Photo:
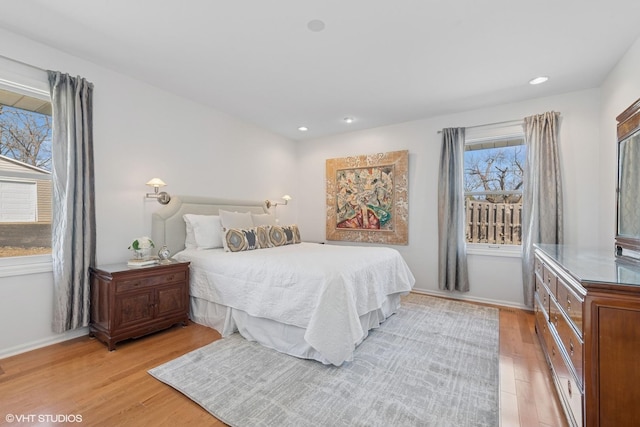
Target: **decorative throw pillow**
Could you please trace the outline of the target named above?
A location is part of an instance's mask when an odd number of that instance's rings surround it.
[[[261,248],[260,227],[252,227],[247,229],[231,228],[224,231],[224,245],[225,251],[231,252],[235,252],[259,249]]]
[[[276,247],[281,246],[286,244],[286,237],[283,229],[279,226],[270,226],[268,232],[270,247]]]
[[[270,214],[253,214],[254,213],[251,214],[254,226],[275,226],[276,224],[275,220],[275,216]]]
[[[257,228],[257,232],[259,248],[268,248],[272,245],[270,245],[269,234],[269,226],[259,226],[255,228]]]
[[[222,226],[225,229],[237,228],[240,229],[248,229],[254,226],[252,217],[250,212],[232,212],[223,210],[219,210],[219,213]]]
[[[298,226],[294,224],[295,225],[283,226],[281,227],[286,238],[286,243],[284,244],[294,244],[301,243],[300,233],[299,230]]]
[[[220,217],[215,215],[204,215],[186,214],[182,216],[186,223],[187,235],[185,242],[185,247],[189,249],[194,247],[198,249],[207,249],[223,247],[221,226]]]

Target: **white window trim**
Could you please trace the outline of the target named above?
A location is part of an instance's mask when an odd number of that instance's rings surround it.
[[[0,55],[0,88],[12,91],[37,98],[50,101],[48,77],[46,71],[15,61]],[[39,255],[0,258],[0,277],[7,277],[52,272],[53,268],[51,254]]]
[[[479,126],[468,128],[465,132],[465,145],[481,144],[489,141],[511,139],[524,139],[523,120],[512,121],[483,126]],[[466,243],[466,251],[468,255],[475,255],[500,257],[522,258],[522,245],[497,244],[479,243]],[[514,194],[522,193],[521,189],[513,191],[506,191],[503,193]],[[501,192],[488,192],[492,194]]]
[[[52,258],[51,254],[45,255],[37,255],[0,258],[0,277],[9,277],[51,272],[53,271]]]
[[[479,243],[467,243],[466,246],[468,255],[477,255],[490,256],[503,257],[522,258],[522,245],[511,245],[505,244],[501,245],[497,244]]]

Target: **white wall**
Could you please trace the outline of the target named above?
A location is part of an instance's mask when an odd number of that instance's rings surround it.
[[[520,119],[526,116],[552,110],[562,112],[560,144],[563,172],[565,207],[565,238],[567,243],[588,246],[599,246],[597,227],[600,207],[595,193],[598,185],[599,143],[598,131],[599,113],[599,89],[593,89],[553,97],[533,99],[525,102],[443,116],[345,134],[299,143],[298,150],[299,198],[298,222],[304,239],[325,240],[325,159],[338,157],[408,149],[410,185],[409,198],[409,245],[395,247],[402,253],[417,279],[415,289],[423,292],[439,294],[437,282],[437,188],[440,147],[440,135],[436,132],[445,127],[469,126]],[[452,294],[456,297],[523,307],[523,298],[520,259],[477,255],[469,255],[469,264],[471,292],[463,294]]]
[[[130,256],[127,247],[135,237],[150,233],[151,213],[160,206],[155,200],[144,200],[144,194],[151,190],[144,185],[151,177],[160,177],[169,185],[165,188],[168,193],[260,200],[279,197],[285,193],[296,194],[289,184],[295,181],[295,143],[229,116],[141,82],[0,29],[0,55],[44,69],[51,69],[82,76],[94,83],[94,120],[95,192],[97,212],[97,255],[99,264],[123,261]],[[51,334],[52,279],[50,273],[0,278],[0,357],[68,337]],[[295,217],[295,209],[278,209],[278,215],[285,221]]]
[[[251,125],[96,65],[0,30],[0,55],[40,67],[84,76],[95,84],[94,123],[98,241],[98,262],[103,263],[121,261],[129,256],[126,248],[132,238],[150,232],[150,214],[160,205],[143,199],[147,179],[158,175],[170,185],[165,189],[172,194],[211,195],[252,199],[276,198],[287,192],[296,198],[289,206],[278,210],[283,222],[297,219],[305,240],[325,240],[325,160],[329,158],[406,149],[410,151],[410,201],[409,246],[396,246],[404,256],[417,278],[416,289],[437,294],[437,229],[436,190],[440,141],[436,132],[443,127],[476,125],[515,119],[550,110],[562,112],[561,152],[565,186],[565,234],[567,243],[588,246],[612,247],[614,227],[615,149],[615,117],[640,96],[640,41],[636,42],[611,73],[601,88],[400,124],[295,144]],[[50,273],[0,278],[0,357],[69,337],[53,335],[50,331],[52,297]],[[469,259],[472,291],[462,297],[518,306],[522,304],[520,259],[475,256]]]

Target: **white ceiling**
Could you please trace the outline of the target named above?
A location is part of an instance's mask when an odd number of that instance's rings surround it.
[[[599,86],[609,71],[640,35],[640,0],[540,0],[527,2],[515,0],[90,0],[0,0],[0,27],[205,104],[297,141],[306,139]],[[325,30],[315,33],[306,27],[310,20],[323,20]],[[542,85],[530,86],[527,81],[538,75],[549,75],[550,81]],[[296,129],[303,124],[311,129],[304,134]],[[346,115],[356,119],[349,125],[342,121]]]

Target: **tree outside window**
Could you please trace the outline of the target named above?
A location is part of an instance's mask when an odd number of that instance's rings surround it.
[[[523,138],[489,141],[477,143],[469,143],[465,146],[464,169],[466,239],[467,243],[481,243],[503,245],[521,245],[521,237],[522,188],[526,154]]]
[[[0,89],[0,257],[6,257],[36,255],[51,253],[51,216],[52,212],[51,189],[51,104],[47,101]]]

